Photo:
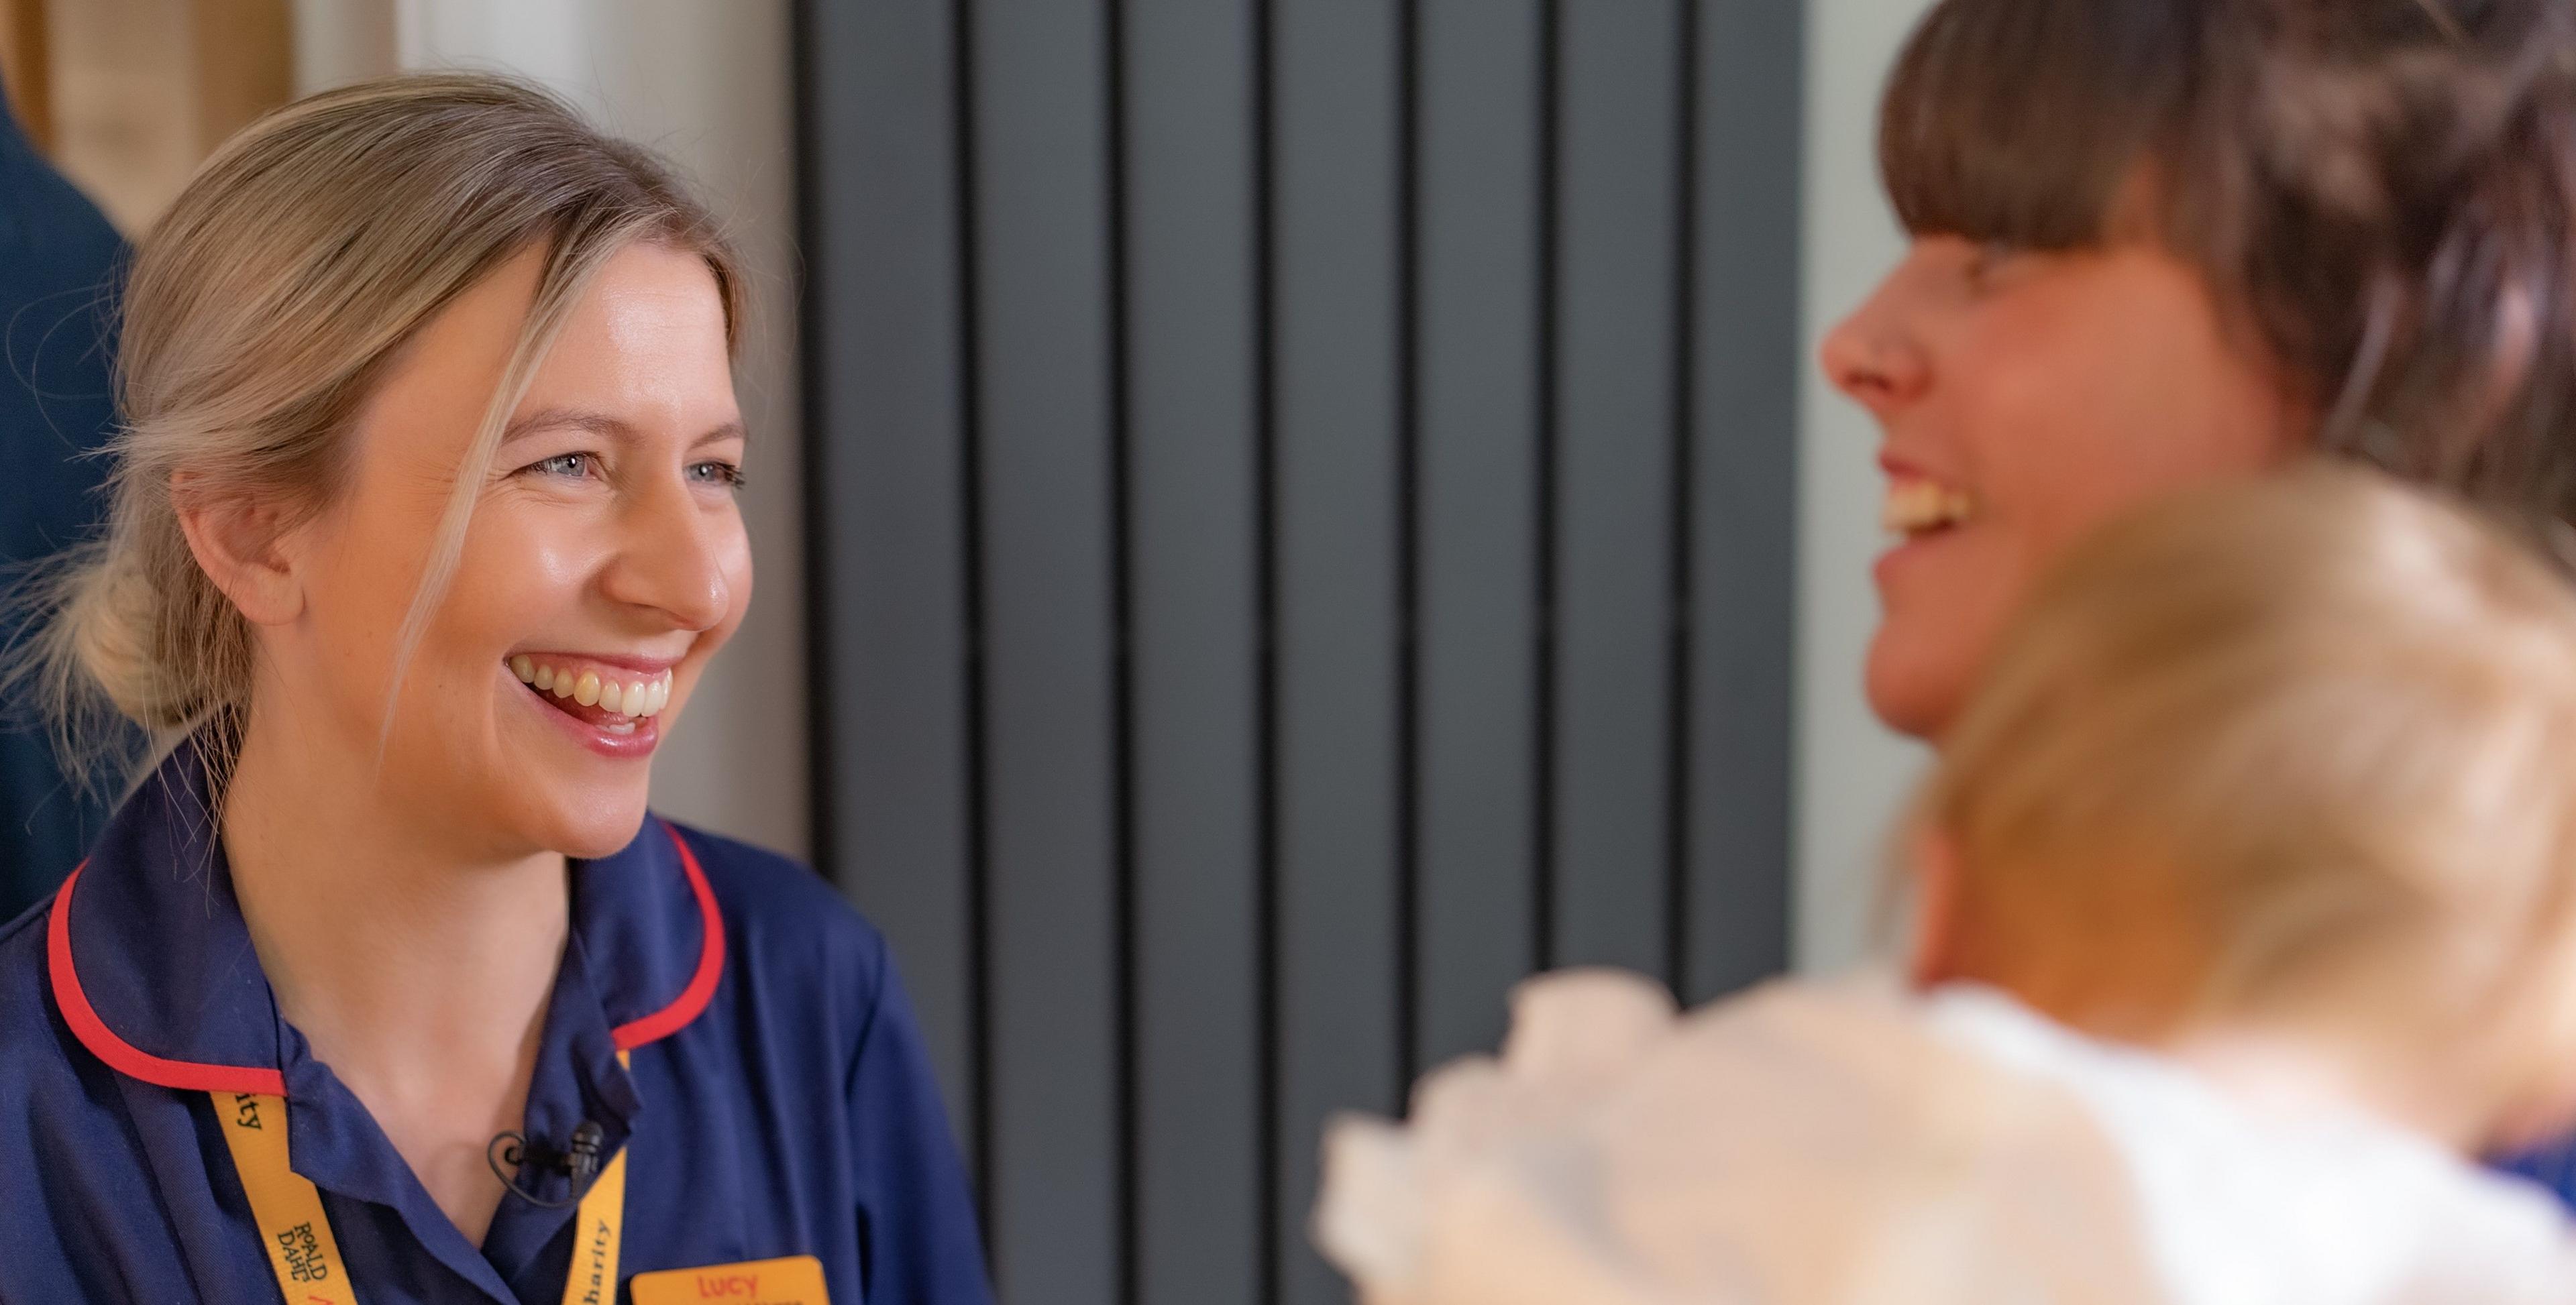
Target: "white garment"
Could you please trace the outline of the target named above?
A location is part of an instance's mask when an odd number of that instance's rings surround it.
[[[1460,1062],[1424,1080],[1407,1126],[1348,1117],[1330,1129],[1316,1240],[1377,1305],[2398,1305],[2576,1301],[2576,1237],[2547,1192],[2486,1173],[2411,1135],[2366,1119],[2258,1111],[2164,1060],[2065,1031],[1995,991],[1957,985],[1915,997],[1884,977],[1773,985],[1677,1019],[1662,989],[1629,975],[1588,970],[1524,984],[1503,1057]]]

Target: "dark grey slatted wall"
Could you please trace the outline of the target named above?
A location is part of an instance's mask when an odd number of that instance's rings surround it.
[[[951,0],[873,0],[807,6],[801,13],[799,88],[804,223],[806,275],[802,308],[807,386],[811,617],[820,745],[815,750],[817,858],[893,941],[962,1140],[974,1153],[982,1066],[975,1039],[981,952],[969,687],[976,655],[966,484],[965,302]]]
[[[1414,1063],[1428,1065],[1494,1042],[1502,1027],[1501,993],[1538,963],[1537,753],[1540,547],[1540,299],[1546,288],[1540,239],[1543,63],[1541,0],[1420,0],[1414,62],[1415,127],[1418,446],[1415,534],[1419,823],[1417,843],[1420,1011]]]
[[[1802,8],[1794,3],[1703,4],[1686,8],[1679,49],[1688,52],[1681,155],[1691,160],[1681,237],[1688,302],[1682,418],[1690,436],[1676,448],[1681,549],[1687,570],[1677,608],[1684,618],[1682,775],[1679,988],[1688,999],[1702,1000],[1785,968],[1789,960],[1792,656],[1788,628],[1793,596],[1795,378],[1804,362],[1796,329],[1801,131]]]
[[[1400,1101],[1411,988],[1402,940],[1408,910],[1402,866],[1410,783],[1402,763],[1406,700],[1403,426],[1406,292],[1401,244],[1403,34],[1400,0],[1273,0],[1266,74],[1272,562],[1267,602],[1272,650],[1274,978],[1274,1202],[1265,1250],[1290,1302],[1333,1300],[1338,1283],[1303,1244],[1323,1119],[1335,1109],[1393,1110]]]
[[[1118,1075],[1127,1030],[1116,977],[1125,944],[1123,751],[1118,734],[1119,518],[1114,500],[1115,400],[1109,26],[1099,5],[974,0],[968,25],[969,119],[981,619],[985,845],[988,900],[990,1231],[996,1274],[1005,1283],[1044,1284],[1044,1299],[1064,1305],[1111,1305],[1123,1299],[1120,1230],[1126,1142]]]
[[[1331,1302],[1347,1293],[1303,1244],[1321,1122],[1334,1109],[1394,1110],[1414,1072],[1498,1034],[1509,984],[1537,965],[1602,962],[1647,969],[1700,998],[1778,968],[1786,958],[1800,4],[1790,0],[875,0],[801,8],[817,680],[817,822],[825,864],[894,939],[981,1183],[1000,1286],[1012,1302]]]
[[[1615,964],[1662,974],[1669,964],[1673,718],[1673,469],[1678,278],[1676,141],[1679,134],[1678,0],[1564,5],[1558,45],[1555,337],[1554,547],[1554,824],[1553,964]]]
[[[1262,1224],[1261,957],[1259,406],[1256,384],[1256,196],[1253,184],[1254,12],[1249,0],[1129,0],[1122,8],[1127,457],[1133,796],[1134,1299],[1153,1305],[1193,1305],[1257,1278]]]

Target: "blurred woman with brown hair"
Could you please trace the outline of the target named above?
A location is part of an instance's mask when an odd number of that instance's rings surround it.
[[[1899,540],[1874,568],[1884,614],[1866,661],[1867,694],[1888,725],[1939,745],[2032,577],[2103,520],[2164,492],[2325,451],[2468,494],[2554,539],[2576,513],[2576,6],[2547,0],[1941,0],[1908,41],[1881,104],[1880,170],[1911,247],[1874,293],[1827,335],[1821,357],[1831,380],[1882,425],[1887,527]],[[2571,1192],[2576,1172],[2544,1158],[2532,1170]]]

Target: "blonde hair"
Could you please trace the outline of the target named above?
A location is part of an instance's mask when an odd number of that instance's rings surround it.
[[[47,717],[71,771],[94,780],[121,751],[119,718],[142,725],[162,746],[209,726],[219,753],[248,705],[255,651],[251,627],[195,561],[180,526],[181,493],[203,502],[259,501],[290,526],[327,506],[338,487],[353,417],[423,327],[461,294],[532,246],[546,251],[534,300],[460,469],[397,647],[397,678],[450,580],[483,473],[507,421],[573,304],[608,257],[634,241],[655,241],[702,255],[724,301],[728,348],[735,346],[743,276],[714,219],[651,152],[595,131],[554,95],[518,81],[478,73],[386,77],[316,94],[263,117],[223,144],[140,242],[125,292],[118,376],[120,410],[104,535],[29,585],[30,632],[0,666],[0,687],[23,691]]]
[[[2019,932],[2006,945],[2085,947],[2120,935],[2119,912],[2142,902],[2180,911],[2201,978],[2197,991],[2175,995],[2174,1018],[2257,1011],[2349,991],[2409,993],[2389,1028],[2441,1029],[2484,1082],[2529,1095],[2576,1063],[2576,593],[2536,556],[2460,506],[2356,469],[2320,467],[2184,495],[2110,527],[2072,553],[2032,596],[1949,738],[1920,813],[1954,841],[1968,928]]]

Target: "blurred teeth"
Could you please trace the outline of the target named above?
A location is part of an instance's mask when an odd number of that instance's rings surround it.
[[[1928,480],[1904,480],[1889,485],[1882,509],[1882,526],[1890,534],[1915,535],[1966,523],[1975,517],[1975,501],[1966,491],[1950,488]]]
[[[510,658],[508,665],[515,677],[540,693],[550,693],[558,699],[569,698],[585,706],[596,705],[613,714],[613,719],[600,727],[612,733],[632,733],[635,720],[658,715],[668,704],[673,679],[670,670],[648,678],[611,669],[604,679],[597,667],[577,669],[539,662],[524,653]]]

